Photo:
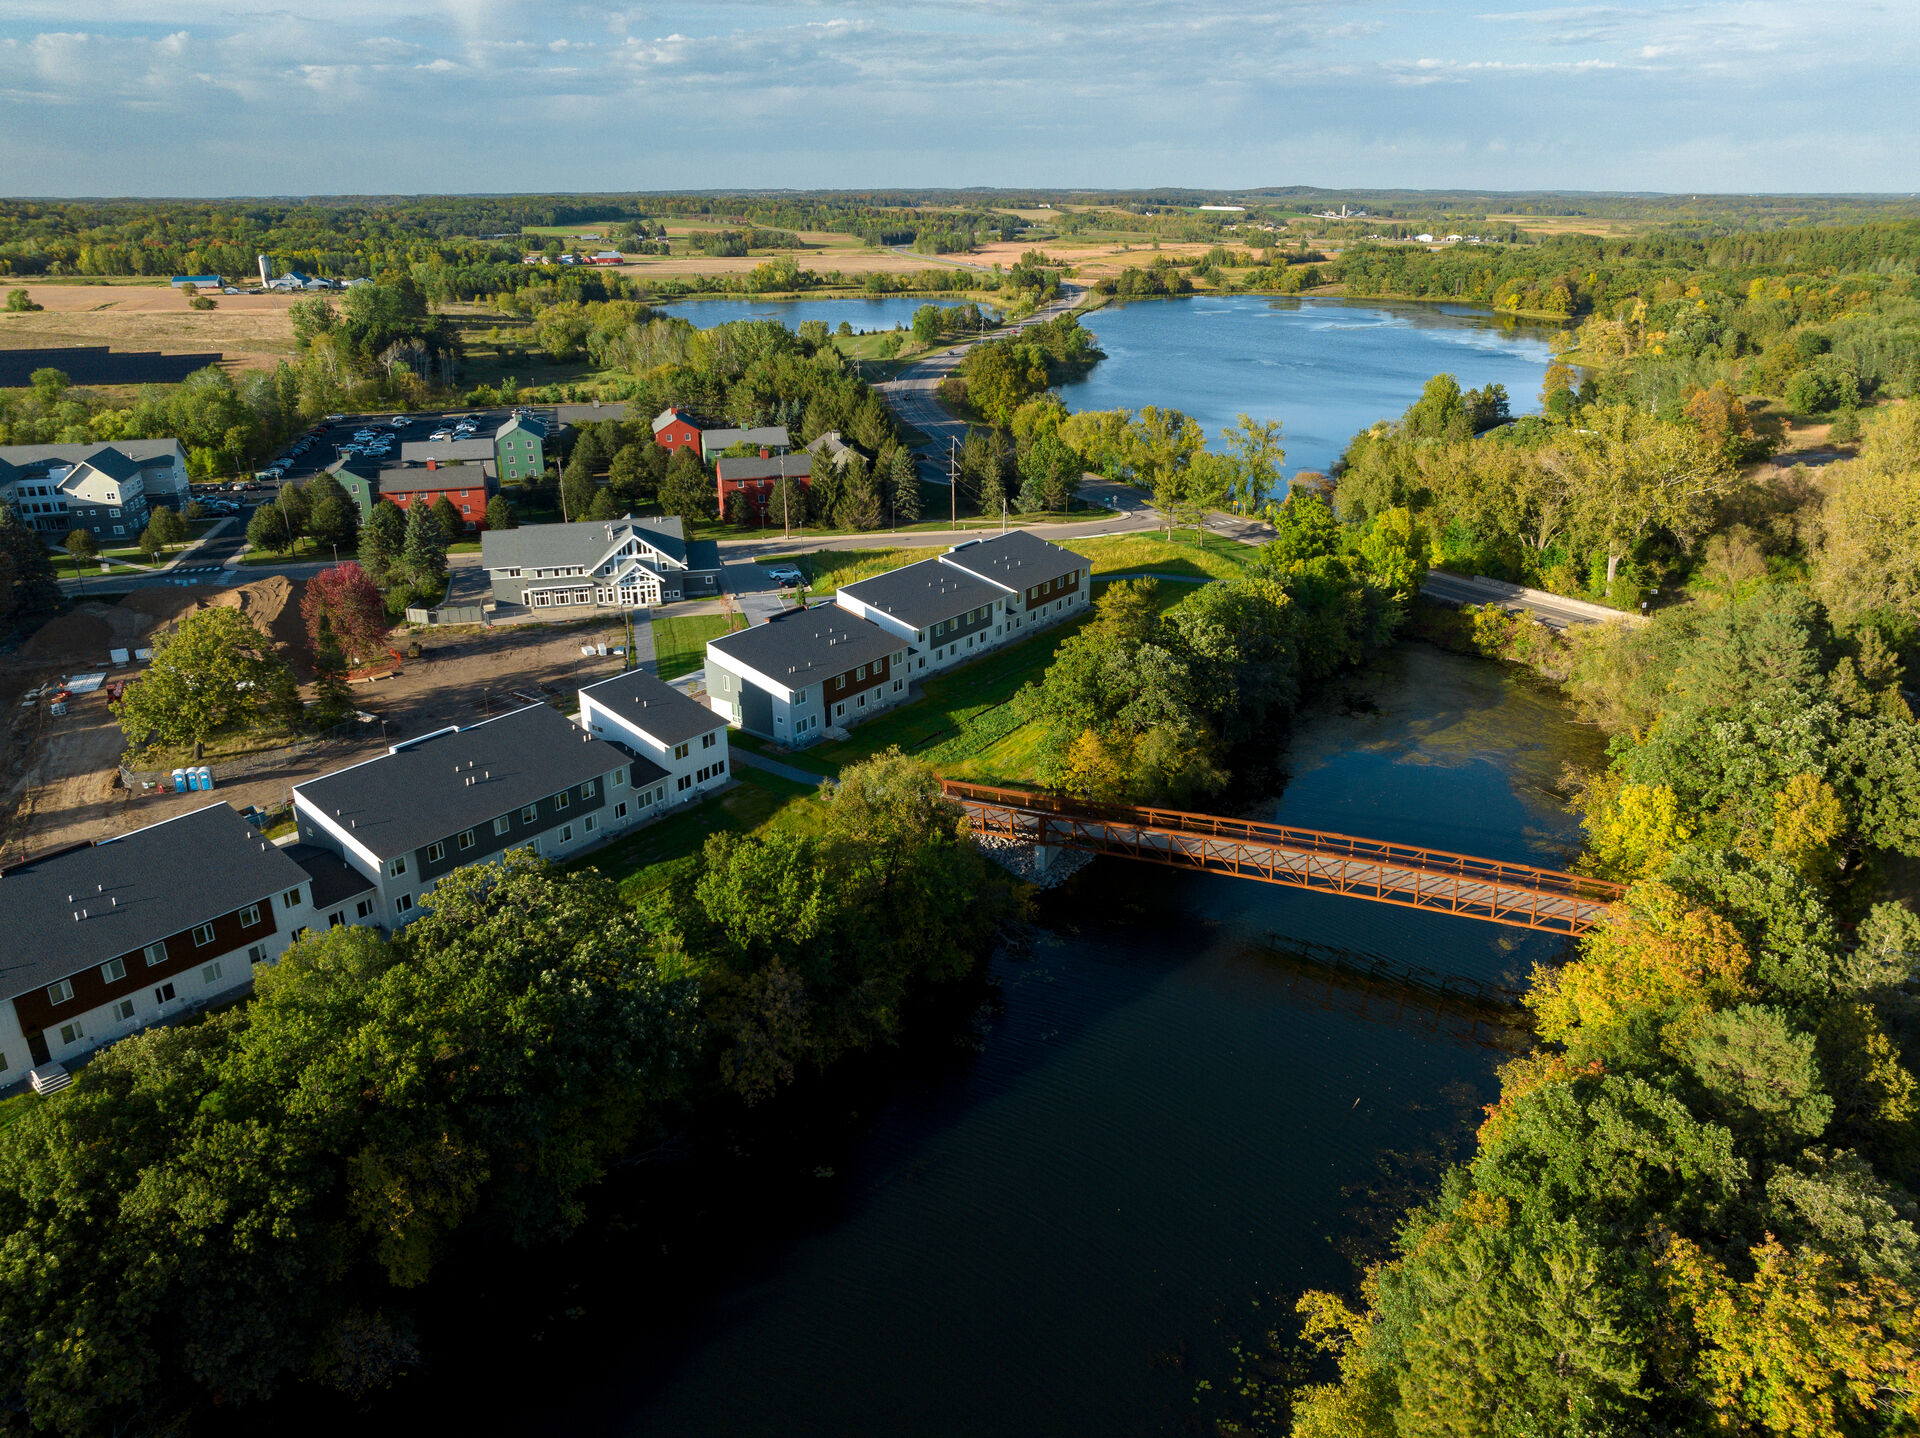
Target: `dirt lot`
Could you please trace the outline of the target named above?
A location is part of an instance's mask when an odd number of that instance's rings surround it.
[[[220,351],[231,368],[268,368],[293,353],[293,332],[287,309],[303,295],[214,296],[218,307],[212,311],[191,311],[186,296],[168,286],[27,284],[31,299],[45,307],[42,312],[0,313],[0,348],[106,344],[117,350],[154,350],[178,353]]]
[[[104,665],[104,634],[119,642],[145,619],[149,631],[158,621],[112,605],[82,606],[56,622],[61,630],[43,643],[41,635],[0,661],[0,701],[14,726],[1,771],[20,776],[0,796],[0,849],[7,857],[129,830],[205,805],[206,794],[140,794],[119,787],[116,769],[124,743],[103,691],[74,699],[66,716],[52,717],[44,701],[25,709],[19,696],[42,682]],[[621,642],[620,629],[599,618],[574,625],[448,630],[421,636],[422,657],[406,661],[394,676],[354,686],[358,707],[384,721],[385,732],[370,724],[368,739],[332,741],[320,749],[285,756],[239,780],[222,784],[215,795],[239,808],[285,804],[292,784],[381,753],[387,744],[452,724],[469,724],[527,703],[521,696],[569,698],[580,683],[618,671],[621,659],[582,656],[583,644]],[[202,595],[202,591],[137,592],[151,608],[176,594]]]

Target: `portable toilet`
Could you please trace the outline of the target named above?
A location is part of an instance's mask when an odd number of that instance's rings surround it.
[[[188,782],[186,770],[177,768],[171,772],[170,781],[174,792],[186,792],[190,787]]]
[[[210,767],[202,766],[196,771],[197,781],[197,787],[202,790],[210,791],[215,787],[214,780]]]
[[[184,771],[187,791],[197,791],[200,787],[199,777],[197,768],[187,767]]]

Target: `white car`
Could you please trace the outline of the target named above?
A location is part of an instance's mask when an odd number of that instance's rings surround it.
[[[407,417],[403,415],[395,415],[389,422],[390,426],[397,428],[404,427],[409,421]]]
[[[800,586],[804,581],[804,576],[797,567],[790,565],[779,565],[767,567],[767,576],[783,588]]]
[[[439,430],[432,433],[429,437],[431,442],[438,442],[450,440],[453,438],[452,432],[447,430]]]

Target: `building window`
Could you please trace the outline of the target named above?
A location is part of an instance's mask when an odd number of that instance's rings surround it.
[[[436,863],[442,860],[445,854],[445,846],[443,841],[437,841],[427,847],[425,859],[429,863]]]
[[[62,1043],[66,1045],[71,1045],[84,1038],[84,1030],[78,1022],[63,1025],[60,1031]]]
[[[495,818],[492,822],[492,831],[496,836],[505,835],[510,827],[510,818],[504,815]]]
[[[114,1020],[118,1022],[126,1022],[132,1020],[135,1014],[135,1005],[131,999],[124,999],[115,1004],[112,1011]]]
[[[710,748],[715,746],[717,742],[717,735],[713,733],[709,733],[702,736],[702,748]]]
[[[687,758],[690,751],[690,743],[682,743],[675,746],[673,753],[673,757],[677,760]]]
[[[399,856],[390,861],[387,870],[388,876],[395,877],[404,875],[407,870],[407,864],[405,856]]]
[[[203,983],[211,985],[219,981],[223,975],[223,965],[217,961],[203,966],[201,973]]]
[[[156,1003],[163,1004],[173,1001],[176,996],[175,984],[169,982],[156,988],[154,992]]]
[[[563,844],[571,842],[573,835],[573,830],[571,825],[564,825],[560,832],[559,842]]]
[[[677,778],[676,791],[683,791],[690,787],[694,781],[690,776],[682,775]]]
[[[624,771],[617,771],[612,775],[611,784],[614,788],[624,787],[626,781],[626,777]]]
[[[145,946],[143,953],[144,959],[147,966],[154,966],[165,962],[167,955],[166,947],[164,941],[159,941]]]
[[[462,831],[457,840],[457,847],[461,850],[471,849],[475,843],[474,830]]]
[[[359,901],[356,907],[356,916],[363,919],[369,916],[372,910],[372,901],[364,899]]]
[[[667,788],[663,783],[655,792],[655,797],[657,802],[664,802],[667,796]]]
[[[857,667],[855,676],[856,680],[864,680],[867,676],[867,665],[861,665]]]
[[[195,946],[203,946],[213,943],[215,936],[213,926],[209,924],[203,924],[195,928],[192,932],[192,938]]]
[[[126,972],[124,962],[116,958],[101,966],[101,973],[104,981],[108,983],[114,983],[124,978]]]
[[[242,927],[252,927],[260,922],[260,913],[258,905],[248,905],[238,912],[239,921]]]
[[[411,895],[403,894],[398,897],[395,903],[396,912],[401,913],[409,912],[413,907],[413,900]]]
[[[290,909],[301,905],[303,898],[302,889],[297,887],[283,893],[281,900],[283,907]]]
[[[554,806],[556,810],[564,810],[570,806],[570,794],[566,791],[562,791],[554,796]]]
[[[583,820],[583,828],[585,832],[590,833],[594,831],[597,826],[597,816],[589,815]]]
[[[615,805],[615,815],[616,819],[623,819],[627,816],[628,810],[628,806],[624,801]]]
[[[590,779],[584,782],[580,786],[580,790],[582,798],[588,798],[593,796],[596,791],[596,786],[595,781]]]
[[[265,944],[256,944],[249,947],[248,955],[249,963],[256,965],[265,961],[268,955]],[[337,923],[340,916],[336,914],[333,919]]]
[[[70,1001],[73,996],[71,980],[62,979],[47,987],[47,992],[49,1000],[52,1004],[57,1005]]]

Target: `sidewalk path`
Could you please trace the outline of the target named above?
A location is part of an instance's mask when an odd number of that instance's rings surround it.
[[[794,782],[813,787],[822,786],[831,781],[824,776],[773,760],[743,746],[730,745],[729,750],[732,760]]]

